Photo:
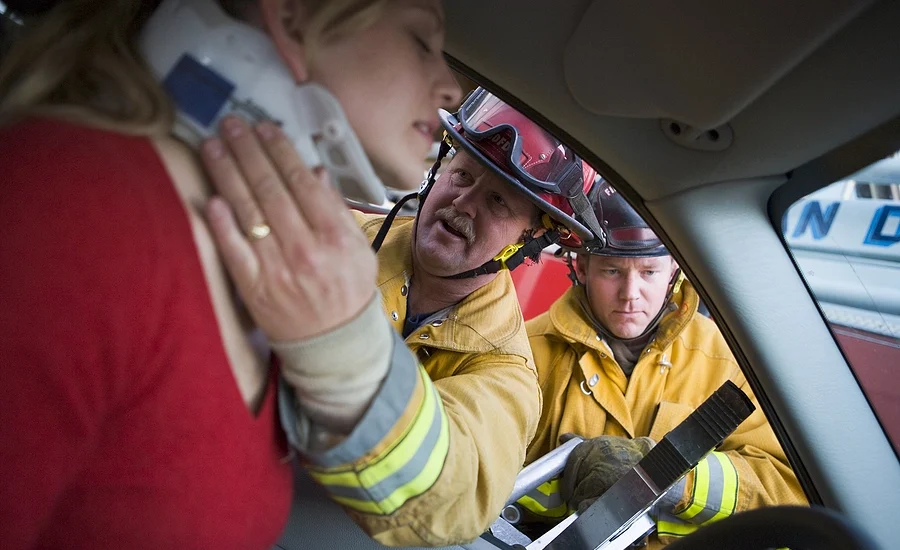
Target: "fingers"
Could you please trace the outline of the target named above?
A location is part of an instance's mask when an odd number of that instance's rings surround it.
[[[330,186],[306,167],[288,139],[272,125],[253,132],[250,126],[234,117],[227,117],[221,128],[222,139],[210,139],[202,147],[202,157],[207,173],[220,195],[208,202],[207,216],[223,260],[253,318],[270,339],[281,341],[301,340],[333,330],[358,314],[370,300],[375,287],[377,263],[367,241],[343,203]],[[247,232],[256,224],[268,224],[272,235],[256,235],[254,240],[248,240]],[[351,223],[334,222],[347,217]]]
[[[245,237],[235,218],[233,213],[227,202],[222,197],[213,197],[206,205],[206,216],[219,249],[222,259],[238,288],[246,289],[251,288],[258,278],[260,271],[260,264],[252,247]]]
[[[635,439],[635,442],[638,446],[640,452],[642,456],[646,456],[649,452],[651,450],[655,447],[656,443],[654,440],[648,437],[639,437]]]
[[[300,157],[293,144],[275,124],[267,121],[258,125],[256,130],[269,158],[283,177],[290,192],[295,198],[302,215],[315,232],[325,235],[337,234],[349,231],[359,233],[358,227],[344,204],[343,200],[328,180],[328,173],[323,169],[319,169],[317,178],[311,178],[309,170]]]
[[[224,142],[218,139],[210,139],[201,146],[201,159],[216,189],[217,193],[224,197],[233,208],[237,223],[244,231],[256,224],[264,223],[265,219],[243,178],[240,170],[227,150]]]
[[[237,117],[225,118],[221,126],[221,133],[231,153],[215,164],[217,169],[230,171],[230,177],[220,173],[213,173],[213,167],[209,167],[220,193],[232,203],[239,221],[252,225],[258,223],[260,218],[271,227],[282,242],[294,239],[302,239],[308,234],[309,230],[302,218],[297,215],[296,207],[277,170],[261,146],[254,133],[246,123]],[[312,177],[302,164],[298,167],[307,178]]]
[[[583,458],[578,452],[579,446],[571,453],[565,466],[560,488],[561,494],[567,502],[573,497],[577,484],[581,479],[580,469]]]

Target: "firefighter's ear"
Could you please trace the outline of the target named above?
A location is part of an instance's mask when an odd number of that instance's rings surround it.
[[[305,32],[309,18],[309,10],[306,2],[299,2],[288,0],[261,0],[259,6],[264,25],[282,59],[298,83],[306,82],[309,78],[308,55],[308,45],[305,39]]]
[[[586,282],[588,266],[590,259],[590,254],[575,254],[574,263],[575,273],[580,284],[584,285]]]

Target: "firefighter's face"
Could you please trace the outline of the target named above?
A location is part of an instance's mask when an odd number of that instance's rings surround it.
[[[489,169],[461,150],[451,160],[432,188],[424,204],[417,223],[414,251],[418,265],[436,276],[448,276],[475,268],[490,260],[508,245],[520,242],[525,232],[534,229],[539,218],[539,210],[531,202]]]
[[[628,339],[640,336],[664,305],[670,282],[678,266],[671,256],[636,258],[624,258],[589,255],[579,255],[576,259],[576,274],[580,282],[585,286],[591,309],[596,319],[617,338]]]

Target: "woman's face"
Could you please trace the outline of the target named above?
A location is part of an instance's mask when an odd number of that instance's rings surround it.
[[[325,86],[339,99],[350,122],[385,184],[399,188],[415,188],[423,180],[423,162],[433,144],[435,132],[440,128],[437,111],[439,107],[452,108],[459,104],[461,91],[443,57],[444,29],[443,11],[440,0],[389,0],[376,21],[359,31],[329,39],[316,46],[316,53],[306,68],[309,79]]]

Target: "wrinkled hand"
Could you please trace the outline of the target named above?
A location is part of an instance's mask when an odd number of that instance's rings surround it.
[[[646,455],[656,443],[648,437],[641,437],[634,439],[606,435],[583,441],[573,450],[567,461],[562,480],[562,494],[571,508],[583,513],[591,504]]]
[[[203,163],[219,195],[210,200],[207,207],[207,216],[223,260],[255,322],[273,342],[302,340],[331,331],[356,317],[371,300],[376,290],[376,259],[365,238],[339,195],[328,182],[324,171],[315,174],[305,166],[289,140],[273,123],[265,122],[253,129],[236,117],[227,117],[221,127],[221,139],[211,138],[200,148]],[[250,237],[253,227],[263,230]],[[267,225],[271,232],[260,238]]]

